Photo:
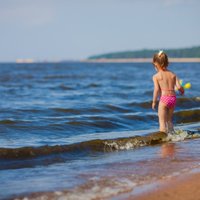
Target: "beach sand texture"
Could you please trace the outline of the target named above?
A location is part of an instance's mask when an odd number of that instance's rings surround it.
[[[187,200],[199,200],[200,198],[200,173],[194,173],[196,174],[188,175],[174,177],[168,180],[164,183],[158,184],[154,189],[136,197],[132,196],[131,196],[126,200],[133,200],[131,199],[138,200]]]

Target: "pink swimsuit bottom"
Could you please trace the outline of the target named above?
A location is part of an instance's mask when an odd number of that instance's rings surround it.
[[[176,103],[176,96],[175,95],[171,96],[163,95],[160,97],[160,101],[166,105],[169,109],[175,107]]]

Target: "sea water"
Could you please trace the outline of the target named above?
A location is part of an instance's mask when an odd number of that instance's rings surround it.
[[[50,198],[81,199],[110,198],[115,197],[120,194],[132,191],[136,187],[180,173],[186,173],[193,168],[198,167],[200,162],[199,156],[200,100],[199,91],[200,63],[172,63],[168,68],[174,72],[185,82],[190,82],[193,86],[185,92],[185,97],[178,96],[174,119],[176,134],[166,137],[156,135],[149,137],[152,133],[158,132],[158,119],[157,112],[151,109],[151,104],[153,87],[152,76],[155,72],[153,67],[148,63],[97,63],[75,62],[65,62],[63,63],[40,63],[26,64],[4,63],[0,64],[0,183],[0,199],[8,199],[28,197],[32,198],[45,196]],[[191,135],[187,130],[194,131]]]

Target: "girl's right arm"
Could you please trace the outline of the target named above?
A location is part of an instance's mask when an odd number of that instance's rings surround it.
[[[181,85],[179,80],[177,76],[176,77],[176,87],[179,91],[181,95],[184,95],[184,89]]]
[[[156,77],[154,74],[153,79],[154,85],[153,100],[152,105],[152,109],[155,109],[157,101],[160,91],[160,88]]]

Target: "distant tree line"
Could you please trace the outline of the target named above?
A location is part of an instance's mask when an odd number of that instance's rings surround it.
[[[156,49],[142,49],[144,50],[130,51],[116,52],[104,54],[91,56],[90,55],[89,59],[97,59],[104,58],[108,59],[127,58],[152,58],[152,56],[160,50]],[[169,49],[163,49],[167,54],[169,57],[178,58],[200,58],[200,46],[196,47],[187,48]]]

